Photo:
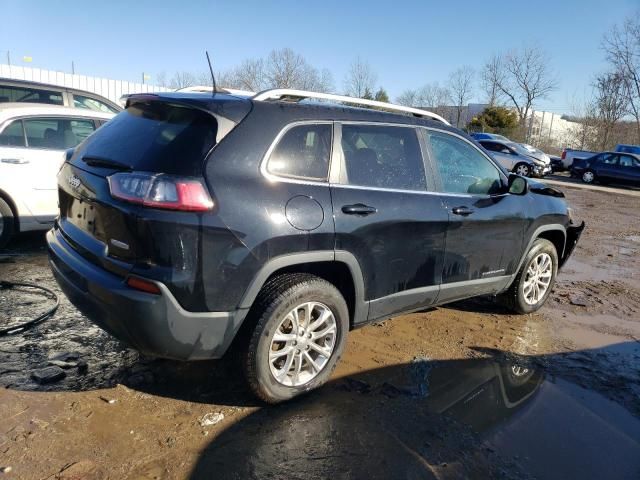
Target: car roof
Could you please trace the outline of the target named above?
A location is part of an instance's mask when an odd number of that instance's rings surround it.
[[[631,156],[639,160],[640,162],[640,154],[630,152],[610,151],[606,151],[595,154],[597,155],[604,154],[606,153],[618,155],[626,155]]]
[[[16,117],[25,116],[40,116],[44,115],[84,117],[90,118],[109,119],[113,118],[116,114],[100,112],[88,109],[72,108],[62,106],[32,103],[24,103],[0,103],[0,122]]]
[[[421,125],[448,131],[470,138],[467,134],[456,128],[447,125],[435,120],[370,108],[361,108],[337,103],[313,101],[294,102],[283,100],[254,100],[245,96],[222,93],[216,93],[214,97],[211,93],[157,92],[150,94],[135,94],[128,98],[133,101],[137,98],[156,98],[161,101],[172,101],[202,109],[225,116],[233,120],[232,111],[229,107],[236,104],[237,108],[241,105],[248,109],[252,107],[256,110],[266,110],[271,109],[291,112],[292,121],[303,120],[366,121],[385,123],[383,122],[411,125]],[[225,105],[224,109],[219,108],[221,104]]]
[[[116,103],[100,94],[72,87],[24,80],[0,77],[0,86],[5,85],[11,85],[29,87],[35,87],[45,89],[47,90],[66,91],[76,94],[88,95],[105,101],[112,105],[116,106],[120,109],[122,108]]]

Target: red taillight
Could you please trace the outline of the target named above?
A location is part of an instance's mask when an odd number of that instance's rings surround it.
[[[565,160],[566,156],[566,151],[567,150],[563,149],[561,157],[562,160]]]
[[[213,203],[201,179],[176,177],[162,174],[154,174],[139,172],[126,173],[122,172],[107,177],[111,195],[115,198],[149,207],[193,212],[206,211],[213,209]]]
[[[147,293],[159,295],[161,294],[160,288],[154,283],[150,281],[142,279],[138,277],[129,277],[126,282],[128,286],[134,289]]]

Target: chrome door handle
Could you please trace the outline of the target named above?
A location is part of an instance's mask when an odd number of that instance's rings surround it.
[[[465,206],[460,206],[462,207],[456,207],[452,209],[452,213],[457,215],[466,216],[470,215],[472,214],[474,210],[470,208]]]
[[[30,160],[25,160],[21,158],[2,158],[0,161],[1,163],[14,164],[28,164]]]

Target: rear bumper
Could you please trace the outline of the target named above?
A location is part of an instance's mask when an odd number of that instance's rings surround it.
[[[585,227],[584,221],[578,226],[573,225],[568,227],[566,231],[566,240],[565,249],[562,257],[559,262],[559,269],[563,266],[569,258],[573,252],[576,246]]]
[[[85,259],[73,250],[57,227],[46,233],[50,265],[55,277],[61,288],[72,303],[93,322],[120,340],[143,353],[158,357],[185,360],[220,358],[230,345],[247,313],[247,308],[229,312],[188,312],[182,308],[164,284],[157,283],[162,295],[149,294],[129,288],[122,278],[108,272]]]

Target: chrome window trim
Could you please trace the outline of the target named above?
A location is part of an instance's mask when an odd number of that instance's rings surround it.
[[[276,147],[284,135],[290,130],[298,126],[309,125],[328,125],[333,126],[334,122],[325,120],[304,120],[292,122],[284,126],[272,142],[262,159],[260,165],[260,171],[263,177],[272,182],[279,182],[306,185],[317,185],[328,186],[332,164],[333,154],[333,139],[335,135],[334,128],[332,128],[332,133],[331,149],[329,152],[329,162],[326,180],[297,178],[274,174],[268,171],[267,164],[270,157]]]

